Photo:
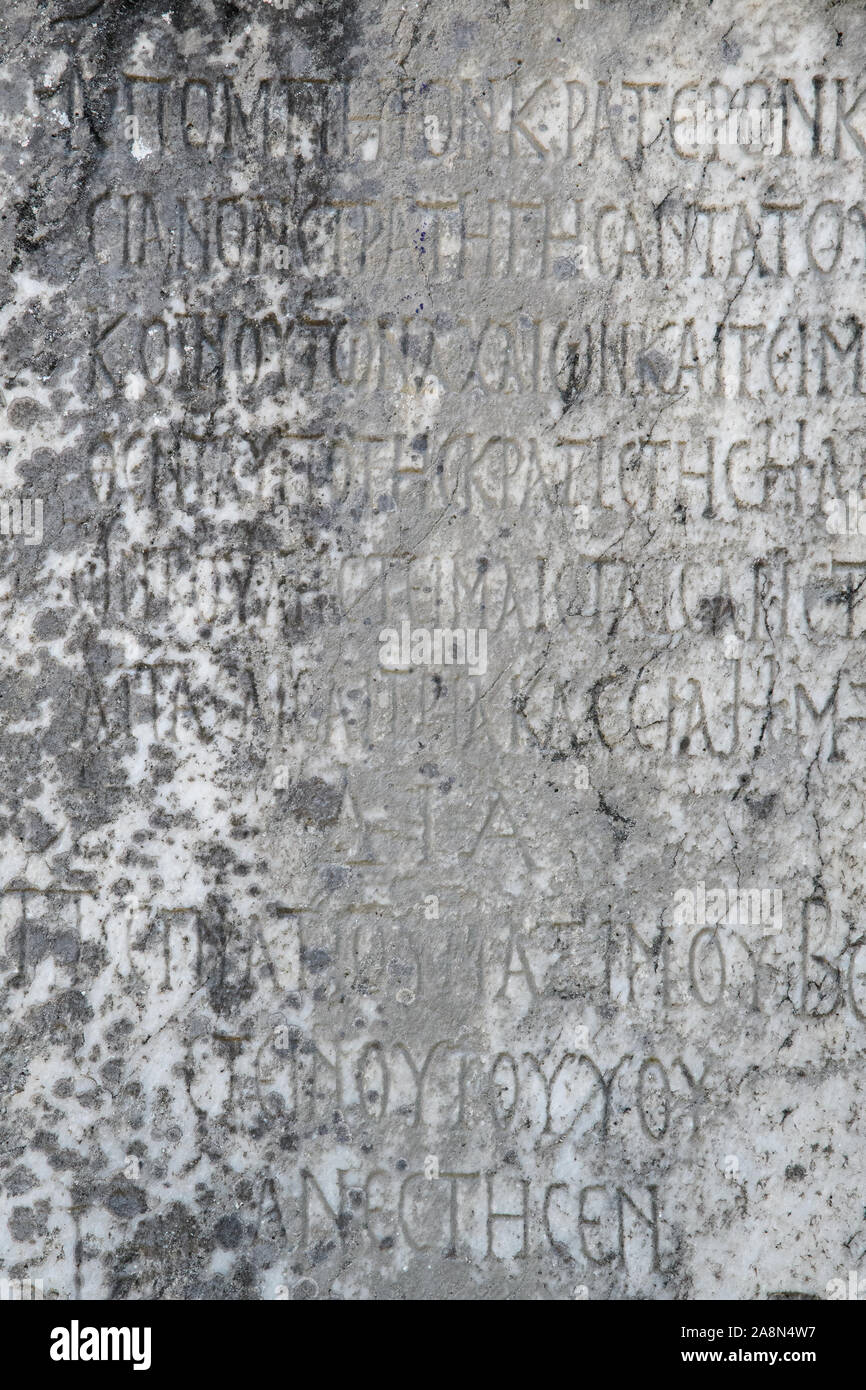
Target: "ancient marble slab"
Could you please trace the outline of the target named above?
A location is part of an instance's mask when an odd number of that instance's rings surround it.
[[[0,1290],[64,1299],[766,1299],[784,1293],[845,1298],[866,1273],[863,1170],[866,947],[863,928],[866,512],[863,331],[866,272],[866,18],[856,4],[722,0],[440,0],[8,1],[0,18],[0,532],[3,619],[0,928]]]

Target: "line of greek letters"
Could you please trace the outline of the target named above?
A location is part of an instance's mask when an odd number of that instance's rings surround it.
[[[454,395],[479,390],[484,395],[556,395],[567,404],[592,397],[659,396],[729,400],[860,397],[864,394],[863,321],[853,314],[840,318],[787,315],[773,323],[703,319],[647,323],[529,319],[481,321],[459,318],[448,327],[421,314],[364,321],[301,316],[292,320],[271,312],[250,318],[240,313],[166,312],[148,317],[92,309],[87,387],[101,398],[116,395],[136,381],[147,391],[205,392],[225,396],[230,386],[243,390],[267,384],[273,393],[290,383],[301,390],[338,386],[368,393],[400,391],[427,377]]]
[[[773,149],[760,151],[766,159],[844,160],[866,156],[860,109],[865,90],[850,75],[755,74],[733,87],[716,78],[669,83],[632,79],[606,80],[531,76],[431,78],[396,89],[387,79],[345,83],[314,75],[266,76],[251,93],[232,77],[210,70],[191,76],[122,72],[112,92],[97,78],[94,93],[77,62],[70,62],[57,82],[46,78],[34,88],[46,122],[58,116],[70,147],[92,138],[121,149],[137,146],[154,156],[183,152],[192,157],[244,159],[253,156],[284,161],[355,157],[361,164],[403,157],[436,162],[487,157],[544,166],[565,160],[637,162],[653,156],[690,160],[735,158],[723,135],[713,137],[710,150],[696,142],[695,125],[701,110],[741,113],[741,124],[778,109],[781,134]]]
[[[468,1248],[477,1258],[522,1259],[551,1250],[561,1259],[597,1268],[625,1266],[647,1274],[672,1272],[672,1238],[663,1222],[657,1187],[631,1190],[597,1182],[583,1186],[558,1181],[543,1185],[512,1172],[442,1170],[431,1180],[421,1168],[398,1177],[384,1167],[364,1175],[338,1168],[336,1178],[318,1180],[308,1168],[299,1169],[300,1187],[286,1193],[279,1180],[267,1172],[260,1183],[253,1239],[278,1238],[303,1248],[327,1238],[338,1238],[342,1246],[352,1244],[359,1229],[375,1247],[401,1240],[409,1250],[452,1257]],[[357,1192],[361,1201],[353,1204],[350,1197]]]
[[[530,739],[544,748],[559,730],[571,746],[592,744],[608,751],[621,747],[668,758],[705,757],[721,761],[755,749],[769,726],[776,736],[791,736],[804,756],[843,760],[866,717],[866,683],[844,667],[818,676],[801,671],[796,662],[781,662],[771,653],[743,654],[721,661],[718,644],[714,647],[715,668],[707,675],[707,660],[697,654],[691,669],[677,653],[645,674],[623,667],[601,672],[593,679],[577,671],[573,678],[537,675],[528,682],[510,682],[489,709],[461,683],[439,709],[438,686],[409,674],[381,673],[382,682],[413,682],[392,691],[381,685],[368,705],[356,699],[366,677],[356,677],[352,701],[333,686],[312,686],[308,696],[297,680],[264,680],[249,665],[223,670],[221,681],[196,682],[186,662],[161,662],[80,674],[68,694],[79,713],[78,732],[71,745],[82,749],[127,739],[134,730],[155,742],[231,746],[255,734],[277,736],[300,729],[314,742],[389,736],[413,728],[452,730],[452,746],[467,746],[490,736],[492,748],[523,745]],[[415,838],[425,855],[435,839],[431,815],[425,812]],[[521,833],[499,829],[490,834],[512,834],[523,858],[532,859]],[[96,774],[82,761],[81,785]],[[499,821],[510,820],[504,804]]]
[[[134,911],[104,907],[90,889],[13,887],[0,892],[5,957],[15,970],[9,985],[25,991],[76,988],[79,954],[89,942],[108,946],[113,967],[132,989],[148,988],[167,1020],[200,986],[245,998],[254,979],[271,997],[309,993],[318,1001],[342,998],[347,976],[371,995],[391,994],[405,1006],[445,994],[471,1018],[479,1002],[496,1000],[521,1013],[578,986],[591,1005],[676,1021],[680,1008],[696,1006],[710,1014],[734,1011],[757,1015],[787,1011],[793,1024],[838,1015],[866,1023],[866,943],[820,892],[801,902],[783,933],[754,927],[665,925],[655,927],[618,921],[586,921],[562,943],[533,943],[513,926],[490,934],[468,925],[444,926],[436,935],[405,922],[385,927],[373,913],[355,909],[342,921],[322,923],[314,910],[282,907],[271,922],[256,916],[239,923],[193,906],[138,905]],[[293,1050],[268,1036],[252,1050],[262,1077],[272,1077]],[[591,1053],[578,1043],[566,1054],[596,1076],[604,1104],[600,1122],[606,1134],[609,1075],[602,1076]],[[495,1070],[516,1104],[517,1071],[502,1056]],[[669,1091],[649,1065],[640,1083],[647,1096]],[[528,1053],[522,1056],[550,1101],[550,1080]],[[666,1117],[658,1136],[668,1132],[671,1104],[655,1097]],[[466,1113],[466,1091],[458,1088],[455,1115]],[[683,1060],[680,1069],[696,1098],[699,1080],[687,1076]],[[427,1059],[446,1054],[452,1045],[442,1042]],[[468,1084],[468,1071],[460,1062],[460,1088]],[[408,1110],[417,1126],[423,1112]],[[244,1049],[230,1050],[234,1065]],[[317,1065],[335,1067],[321,1056]]]
[[[97,621],[171,623],[178,629],[184,613],[256,631],[303,631],[331,615],[349,615],[359,594],[367,594],[384,624],[407,616],[415,625],[442,626],[450,615],[460,614],[466,625],[484,622],[491,633],[530,634],[542,628],[570,633],[593,632],[626,638],[678,635],[717,637],[727,632],[757,648],[743,653],[745,662],[763,666],[763,646],[780,640],[835,648],[843,658],[848,644],[862,635],[865,617],[859,591],[866,568],[866,555],[809,560],[734,558],[672,561],[665,556],[640,561],[582,551],[556,566],[540,555],[521,568],[506,558],[491,558],[480,568],[472,557],[431,556],[401,564],[399,554],[344,555],[329,594],[307,585],[277,549],[198,554],[183,544],[128,549],[125,541],[90,556],[82,555],[61,589],[63,604]],[[360,668],[368,664],[356,640],[347,633],[347,650]],[[376,687],[383,692],[396,673],[380,676]],[[779,667],[789,665],[795,653],[780,652]],[[115,685],[119,671],[104,673],[104,682]],[[144,664],[139,669],[160,670],[160,663]],[[14,608],[14,597],[2,596]]]
[[[412,198],[314,200],[297,210],[295,198],[273,194],[171,195],[121,187],[98,192],[87,205],[88,244],[92,259],[112,270],[127,268],[206,276],[215,271],[243,274],[305,272],[313,276],[377,276],[393,281],[423,269],[426,282],[435,284],[474,279],[668,279],[726,280],[754,271],[765,280],[861,273],[866,269],[866,205],[828,198],[789,202],[768,200],[696,203],[670,198],[657,205],[588,201],[583,197],[509,197],[442,191]]]
[[[128,495],[142,514],[150,511],[157,529],[194,505],[247,507],[251,518],[259,507],[273,507],[272,519],[281,526],[305,508],[348,506],[363,513],[370,530],[383,533],[401,524],[401,503],[438,512],[451,504],[477,515],[533,506],[574,515],[576,509],[623,514],[669,513],[678,505],[701,520],[726,520],[746,511],[790,509],[800,516],[825,515],[860,484],[860,460],[866,441],[862,427],[827,435],[816,418],[782,419],[743,423],[744,435],[722,441],[712,432],[701,440],[561,433],[548,435],[479,433],[459,427],[411,435],[349,433],[337,436],[303,432],[288,426],[227,436],[194,431],[104,432],[88,446],[88,473],[96,500],[105,505]],[[574,518],[586,531],[592,519],[586,514]]]
[[[416,1056],[404,1041],[354,1040],[347,1042],[316,1040],[294,1026],[273,1030],[287,1035],[259,1043],[237,1040],[228,1057],[230,1078],[218,1093],[208,1082],[212,1066],[224,1054],[220,1035],[199,1038],[186,1052],[191,1098],[201,1111],[258,1107],[269,1121],[317,1122],[338,1110],[347,1129],[397,1123],[408,1129],[471,1130],[488,1120],[498,1130],[528,1135],[540,1154],[567,1141],[578,1148],[590,1137],[605,1143],[625,1133],[670,1147],[698,1133],[702,1106],[713,1099],[707,1092],[707,1063],[702,1070],[678,1056],[665,1063],[658,1056],[625,1054],[603,1062],[577,1048],[541,1060],[531,1051],[483,1056],[467,1041],[440,1040]]]

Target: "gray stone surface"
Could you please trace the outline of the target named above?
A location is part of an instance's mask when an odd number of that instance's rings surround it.
[[[862,729],[866,722],[863,295],[866,260],[866,18],[854,4],[731,0],[440,2],[8,0],[0,17],[0,245],[3,671],[0,776],[0,1279],[41,1281],[46,1298],[562,1299],[835,1297],[865,1270],[862,1080],[866,991]]]

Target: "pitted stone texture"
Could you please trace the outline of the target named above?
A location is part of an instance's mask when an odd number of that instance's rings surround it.
[[[46,1296],[72,1298],[824,1298],[862,1264],[863,778],[862,289],[866,266],[864,19],[854,5],[647,3],[332,3],[15,4],[1,18],[3,688],[0,1123],[0,1278],[42,1280]]]

